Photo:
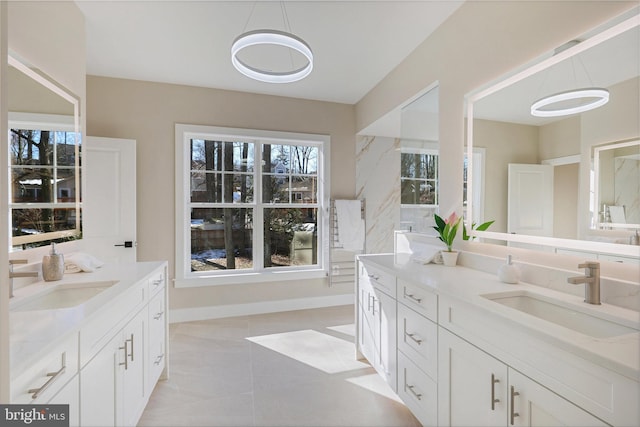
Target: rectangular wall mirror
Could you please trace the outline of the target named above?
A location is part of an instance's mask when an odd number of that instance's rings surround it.
[[[8,72],[8,101],[10,178],[9,201],[11,228],[11,252],[81,237],[81,212],[80,171],[81,135],[79,127],[79,103],[77,98],[40,71],[30,66],[26,61],[10,54]]]
[[[640,83],[640,18],[637,7],[623,16],[557,48],[543,57],[467,96],[467,153],[481,147],[486,150],[486,173],[482,193],[483,207],[474,202],[467,205],[467,218],[483,221],[496,220],[489,231],[473,233],[495,243],[595,257],[599,254],[620,255],[616,260],[636,262],[640,254],[640,246],[631,245],[638,226],[639,197],[638,182],[640,119],[639,103]],[[466,190],[472,194],[481,191],[471,179]],[[538,108],[536,103],[553,95],[557,96]],[[608,95],[608,102],[602,106],[589,105],[602,102]],[[577,90],[591,90],[578,98]]]

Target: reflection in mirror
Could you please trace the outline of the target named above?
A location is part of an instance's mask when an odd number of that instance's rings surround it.
[[[80,203],[80,153],[79,112],[77,99],[38,71],[11,56],[9,56],[8,88],[10,171],[9,203],[12,232],[12,251],[21,250],[77,238],[81,236]]]
[[[401,120],[400,160],[401,212],[400,219],[402,228],[417,232],[426,232],[434,225],[433,214],[437,212],[439,201],[438,147],[439,131],[438,123],[439,109],[439,89],[437,85],[414,101],[402,108]]]
[[[601,201],[594,201],[594,190],[591,185],[593,154],[595,147],[605,147],[613,142],[637,140],[640,133],[640,116],[638,95],[640,91],[640,17],[636,8],[623,16],[546,55],[531,65],[467,96],[467,154],[480,147],[486,149],[485,181],[482,192],[474,180],[470,181],[468,191],[473,199],[466,209],[476,221],[496,219],[489,232],[475,232],[477,236],[502,244],[521,245],[549,251],[561,248],[622,255],[638,258],[640,249],[628,246],[633,231],[627,219],[627,227],[603,226],[599,213],[605,203],[610,216],[609,207],[625,205],[625,211],[638,202],[634,199],[623,203],[613,195],[600,194]],[[531,114],[532,104],[543,97],[585,87],[606,88],[611,96],[608,103],[590,111],[554,117],[538,117]],[[630,179],[617,180],[619,194],[638,194],[638,187],[630,187]],[[599,182],[601,192],[614,187],[614,174],[601,174]],[[552,107],[569,108],[580,105],[567,101]],[[476,205],[476,196],[481,191],[484,207]],[[580,102],[593,102],[592,98]]]
[[[593,184],[594,194],[593,215],[594,227],[601,229],[624,229],[631,230],[640,229],[640,140],[608,144],[594,148],[594,175]]]

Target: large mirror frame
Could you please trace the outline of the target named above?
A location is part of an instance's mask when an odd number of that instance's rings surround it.
[[[629,13],[624,20],[601,31],[583,41],[544,59],[536,61],[498,81],[471,93],[466,96],[466,112],[467,116],[466,131],[467,156],[471,157],[473,153],[474,129],[474,104],[483,99],[538,73],[544,72],[555,65],[617,36],[640,26],[640,15],[635,7],[632,17]],[[548,250],[559,248],[577,251],[617,255],[625,257],[640,258],[640,247],[634,245],[551,237],[490,231],[478,231],[472,229],[472,220],[474,207],[472,202],[466,207],[465,222],[470,235],[490,242],[495,241],[506,242],[506,244],[534,249],[544,247]],[[478,184],[469,179],[467,191],[468,200],[474,200],[473,195],[474,191],[478,191]],[[587,222],[592,220],[591,213],[587,213],[580,220]],[[581,153],[582,161],[594,161],[589,158],[591,153],[587,154]],[[471,163],[469,169],[469,176],[473,176]],[[488,221],[493,218],[483,218]]]
[[[73,190],[65,189],[60,190],[72,193],[73,201],[64,203],[55,190],[53,203],[40,202],[34,203],[25,202],[17,203],[9,199],[9,204],[12,209],[29,209],[57,211],[67,211],[71,214],[64,222],[70,222],[62,230],[42,232],[31,235],[12,236],[10,252],[21,248],[50,244],[48,242],[81,238],[81,197],[80,148],[81,140],[79,99],[40,71],[32,67],[16,54],[8,54],[8,66],[14,68],[22,83],[17,86],[29,93],[24,96],[39,98],[19,102],[20,111],[12,111],[9,107],[9,128],[23,129],[37,131],[64,132],[68,135],[72,135],[73,158],[69,172]],[[57,166],[53,166],[54,172],[52,180],[56,189],[58,180]],[[49,110],[57,111],[63,103],[65,113],[53,113]],[[54,147],[54,158],[57,158]],[[52,142],[55,146],[58,142]]]

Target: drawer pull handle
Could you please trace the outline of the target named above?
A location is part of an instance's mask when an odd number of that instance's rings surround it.
[[[42,393],[52,384],[63,374],[65,373],[66,369],[66,352],[62,354],[62,358],[61,367],[58,371],[54,372],[50,372],[45,375],[50,378],[39,388],[33,389],[29,389],[28,393],[32,394],[32,399],[36,399]]]
[[[120,362],[119,365],[119,366],[123,366],[124,364],[125,370],[128,370],[128,341],[130,340],[125,340],[124,345],[125,346],[119,347],[119,350],[124,350],[124,362]]]
[[[416,399],[421,400],[422,400],[422,394],[418,393],[414,390],[414,386],[410,385],[407,385],[406,388],[413,394]]]
[[[164,358],[164,354],[160,354],[162,355],[157,356],[156,360],[154,362],[155,365],[159,365],[163,359]]]
[[[495,379],[495,374],[491,374],[491,410],[495,410],[495,403],[499,403],[501,399],[496,399],[495,396],[495,384],[500,382],[499,379]]]
[[[423,340],[416,338],[414,333],[409,333],[405,332],[405,335],[409,337],[412,340],[420,346],[423,341]]]
[[[514,418],[519,416],[519,415],[515,410],[514,406],[515,402],[515,397],[520,395],[519,394],[519,393],[515,391],[514,386],[510,386],[510,404],[511,408],[510,415],[510,424],[514,426]]]
[[[152,282],[153,286],[156,287],[163,283],[163,279],[157,279]]]
[[[406,287],[404,290],[404,296],[405,298],[409,298],[418,303],[420,303],[422,302],[422,298],[415,297],[415,295],[413,294],[408,294],[406,291]]]
[[[377,276],[373,274],[368,274],[368,277],[377,281],[378,279],[379,281],[380,276]]]
[[[158,320],[163,316],[164,312],[162,311],[157,313],[155,313],[157,314],[153,316],[154,320]]]

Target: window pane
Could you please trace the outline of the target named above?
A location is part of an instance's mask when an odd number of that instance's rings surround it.
[[[291,197],[291,203],[317,203],[317,178],[314,176],[292,176]]]
[[[317,174],[318,160],[318,147],[302,146],[293,146],[291,149],[291,172],[294,174]]]
[[[253,267],[252,229],[253,209],[219,208],[211,209],[192,209],[191,218],[191,271],[204,271],[234,269],[249,269]]]
[[[57,166],[75,166],[75,156],[76,134],[72,132],[54,132],[54,139],[56,147],[56,158]]]
[[[209,172],[208,173],[202,172],[191,172],[191,202],[207,202],[211,203],[218,202],[222,202],[222,193],[223,189],[222,182],[222,174]]]
[[[436,204],[436,190],[434,181],[403,179],[401,181],[401,204]]]
[[[263,203],[289,203],[289,184],[290,180],[288,176],[276,175],[265,175],[263,178]]]
[[[76,214],[75,208],[69,208],[65,209],[11,209],[12,233],[13,237],[25,235],[31,235],[57,231],[74,230],[76,225]]]
[[[252,203],[254,199],[253,175],[247,174],[234,174],[229,176],[233,181],[233,203]]]
[[[12,203],[38,202],[43,203],[50,203],[54,201],[53,186],[53,168],[11,168],[12,182]]]
[[[233,142],[233,170],[242,172],[253,171],[254,169],[254,144],[245,142]]]
[[[56,183],[57,191],[57,202],[75,202],[76,198],[76,191],[75,170],[68,168],[57,168],[57,179]]]
[[[284,174],[288,173],[290,162],[290,146],[286,145],[264,144],[263,147],[263,158],[266,162],[263,172],[271,172],[277,174]]]
[[[11,164],[16,165],[51,165],[53,161],[53,132],[48,131],[32,130],[11,129]]]
[[[317,237],[316,233],[317,213],[317,208],[265,208],[264,213],[264,267],[273,267],[317,264]]]

